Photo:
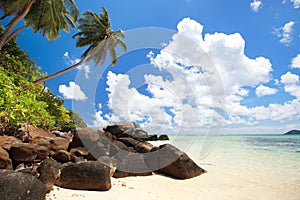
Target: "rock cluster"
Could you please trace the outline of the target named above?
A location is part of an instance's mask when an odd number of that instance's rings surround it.
[[[0,197],[8,195],[6,199],[44,199],[46,192],[50,192],[54,185],[70,189],[107,191],[112,188],[111,177],[120,178],[130,176],[145,176],[152,175],[153,172],[160,173],[178,179],[185,179],[194,177],[206,172],[190,159],[186,154],[170,144],[155,147],[148,141],[169,139],[167,135],[150,135],[134,123],[128,122],[124,123],[109,125],[102,129],[96,130],[88,128],[78,129],[73,134],[63,133],[56,134],[39,129],[32,126],[28,126],[24,128],[10,126],[7,133],[1,128],[0,133]],[[13,197],[9,197],[8,192],[14,190]],[[21,185],[26,185],[22,189]]]

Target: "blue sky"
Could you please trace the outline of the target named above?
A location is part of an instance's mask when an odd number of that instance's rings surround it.
[[[125,31],[129,52],[120,55],[118,64],[113,67],[109,66],[109,61],[103,66],[94,67],[92,63],[87,63],[79,69],[46,82],[48,86],[57,95],[63,98],[66,106],[80,113],[90,126],[99,126],[120,121],[134,121],[139,123],[152,133],[205,133],[210,132],[233,133],[282,133],[292,129],[300,129],[300,13],[300,0],[273,1],[269,0],[212,0],[208,1],[192,0],[155,0],[151,1],[137,0],[122,1],[118,0],[82,1],[77,0],[80,11],[89,10],[101,12],[100,6],[106,7],[109,13],[113,29]],[[67,33],[62,32],[59,39],[49,42],[39,34],[34,34],[28,29],[19,34],[18,43],[44,71],[50,74],[71,65],[79,59],[85,48],[75,48],[75,41],[71,37],[77,30]]]

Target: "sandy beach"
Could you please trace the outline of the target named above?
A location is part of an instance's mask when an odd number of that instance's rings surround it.
[[[269,154],[267,152],[253,150],[253,147],[247,148],[246,144],[229,140],[222,139],[210,154],[204,159],[198,159],[196,154],[198,145],[193,145],[187,152],[200,166],[209,172],[195,178],[184,180],[177,180],[167,177],[159,175],[155,175],[146,177],[130,177],[118,179],[112,178],[112,189],[106,192],[86,191],[78,191],[59,188],[55,187],[53,191],[47,196],[47,200],[65,200],[70,199],[74,200],[99,199],[113,199],[111,200],[132,199],[163,200],[168,199],[177,200],[186,199],[213,200],[217,199],[230,200],[266,200],[270,199],[275,200],[300,200],[300,180],[299,167],[299,156],[290,157],[281,153],[277,154]]]
[[[242,177],[238,178],[233,176],[233,172],[217,171],[217,169],[213,167],[206,167],[210,168],[210,172],[195,178],[187,180],[176,180],[159,175],[155,175],[146,177],[130,177],[118,179],[111,178],[113,186],[111,190],[106,192],[84,191],[79,191],[59,188],[55,187],[53,191],[48,195],[47,200],[66,200],[70,199],[75,200],[96,199],[110,199],[114,200],[129,199],[142,199],[151,200],[170,199],[174,200],[189,199],[206,199],[210,200],[217,199],[222,199],[226,200],[239,199],[247,200],[258,199],[264,200],[269,199],[276,200],[280,200],[284,199],[289,200],[300,200],[300,188],[284,188],[286,187],[279,188],[269,185],[265,185],[264,183]]]

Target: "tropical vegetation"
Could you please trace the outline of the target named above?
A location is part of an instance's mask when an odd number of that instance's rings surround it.
[[[62,30],[69,32],[69,26],[75,29],[75,23],[77,20],[79,13],[76,3],[72,0],[7,0],[0,0],[0,8],[3,13],[2,20],[8,16],[12,16],[12,19],[7,23],[6,27],[7,27],[0,39],[0,49],[18,32],[23,29],[31,26],[34,33],[41,32],[43,36],[46,36],[48,40],[53,40],[59,37],[59,31]],[[13,31],[13,29],[24,19],[24,25],[20,27]]]
[[[5,28],[0,27],[0,123],[7,123],[17,125],[27,123],[46,129],[58,128],[64,131],[74,130],[77,127],[85,127],[87,126],[78,114],[71,110],[64,108],[64,101],[54,95],[50,89],[46,87],[45,81],[67,72],[79,66],[85,62],[93,61],[96,66],[104,63],[108,53],[110,56],[112,65],[117,64],[117,46],[120,46],[125,52],[127,49],[126,45],[123,41],[124,35],[123,31],[115,31],[111,30],[111,25],[107,10],[102,6],[103,13],[98,14],[91,11],[85,11],[78,21],[79,13],[75,0],[0,0],[0,10],[2,14],[0,18],[1,23]],[[78,24],[78,31],[73,37],[76,41],[76,47],[87,47],[82,56],[82,60],[76,64],[54,74],[47,76],[39,71],[42,69],[30,58],[26,51],[21,50],[16,41],[18,32],[27,27],[31,27],[34,33],[39,32],[49,40],[53,40],[59,37],[60,29],[69,32],[69,27],[76,28],[76,21]],[[2,24],[5,20],[8,24]]]
[[[64,108],[64,101],[53,94],[50,90],[42,85],[33,84],[32,82],[41,77],[46,76],[39,72],[40,67],[35,64],[29,57],[25,51],[22,51],[16,43],[14,38],[5,45],[0,52],[0,115],[1,123],[20,124],[28,123],[45,129],[51,129],[55,127],[61,127],[61,129],[70,130],[76,126],[73,122],[72,116],[74,116],[74,112]],[[77,115],[77,125],[84,128],[86,125]]]
[[[95,12],[89,11],[84,12],[82,16],[78,21],[78,32],[72,37],[77,39],[76,43],[76,47],[80,47],[89,46],[86,50],[82,55],[82,60],[74,65],[70,67],[48,76],[40,79],[34,82],[34,83],[38,84],[50,79],[56,77],[74,69],[78,67],[84,63],[93,60],[96,67],[99,63],[102,64],[106,61],[105,60],[108,52],[111,57],[111,64],[114,65],[117,63],[117,56],[116,47],[119,45],[124,51],[128,51],[126,45],[122,40],[125,36],[121,30],[117,31],[110,30],[111,26],[107,10],[102,6],[103,13],[97,14]]]

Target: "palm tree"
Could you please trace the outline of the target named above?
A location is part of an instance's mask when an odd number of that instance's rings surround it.
[[[53,40],[59,37],[59,30],[63,29],[69,33],[69,26],[75,29],[75,23],[77,20],[79,13],[78,9],[74,0],[13,0],[15,1],[7,0],[0,0],[0,9],[3,10],[4,16],[0,18],[2,19],[6,17],[14,15],[14,18],[7,24],[7,28],[3,34],[0,39],[0,49],[17,33],[23,29],[32,26],[34,33],[40,31],[42,35],[47,37],[48,40]],[[18,28],[15,31],[11,32],[14,28],[23,18],[25,22],[25,25]]]
[[[76,43],[76,47],[83,47],[89,45],[87,49],[82,55],[82,60],[76,64],[70,67],[56,73],[40,79],[33,82],[36,84],[40,83],[63,74],[73,69],[78,67],[85,62],[93,60],[96,67],[99,63],[103,64],[106,58],[107,52],[112,58],[111,64],[114,65],[117,63],[117,59],[116,46],[119,45],[124,51],[128,51],[126,45],[122,40],[125,36],[121,30],[117,31],[110,30],[111,26],[107,10],[102,6],[103,13],[99,14],[89,11],[84,12],[82,17],[78,21],[78,32],[72,37],[77,39]]]

